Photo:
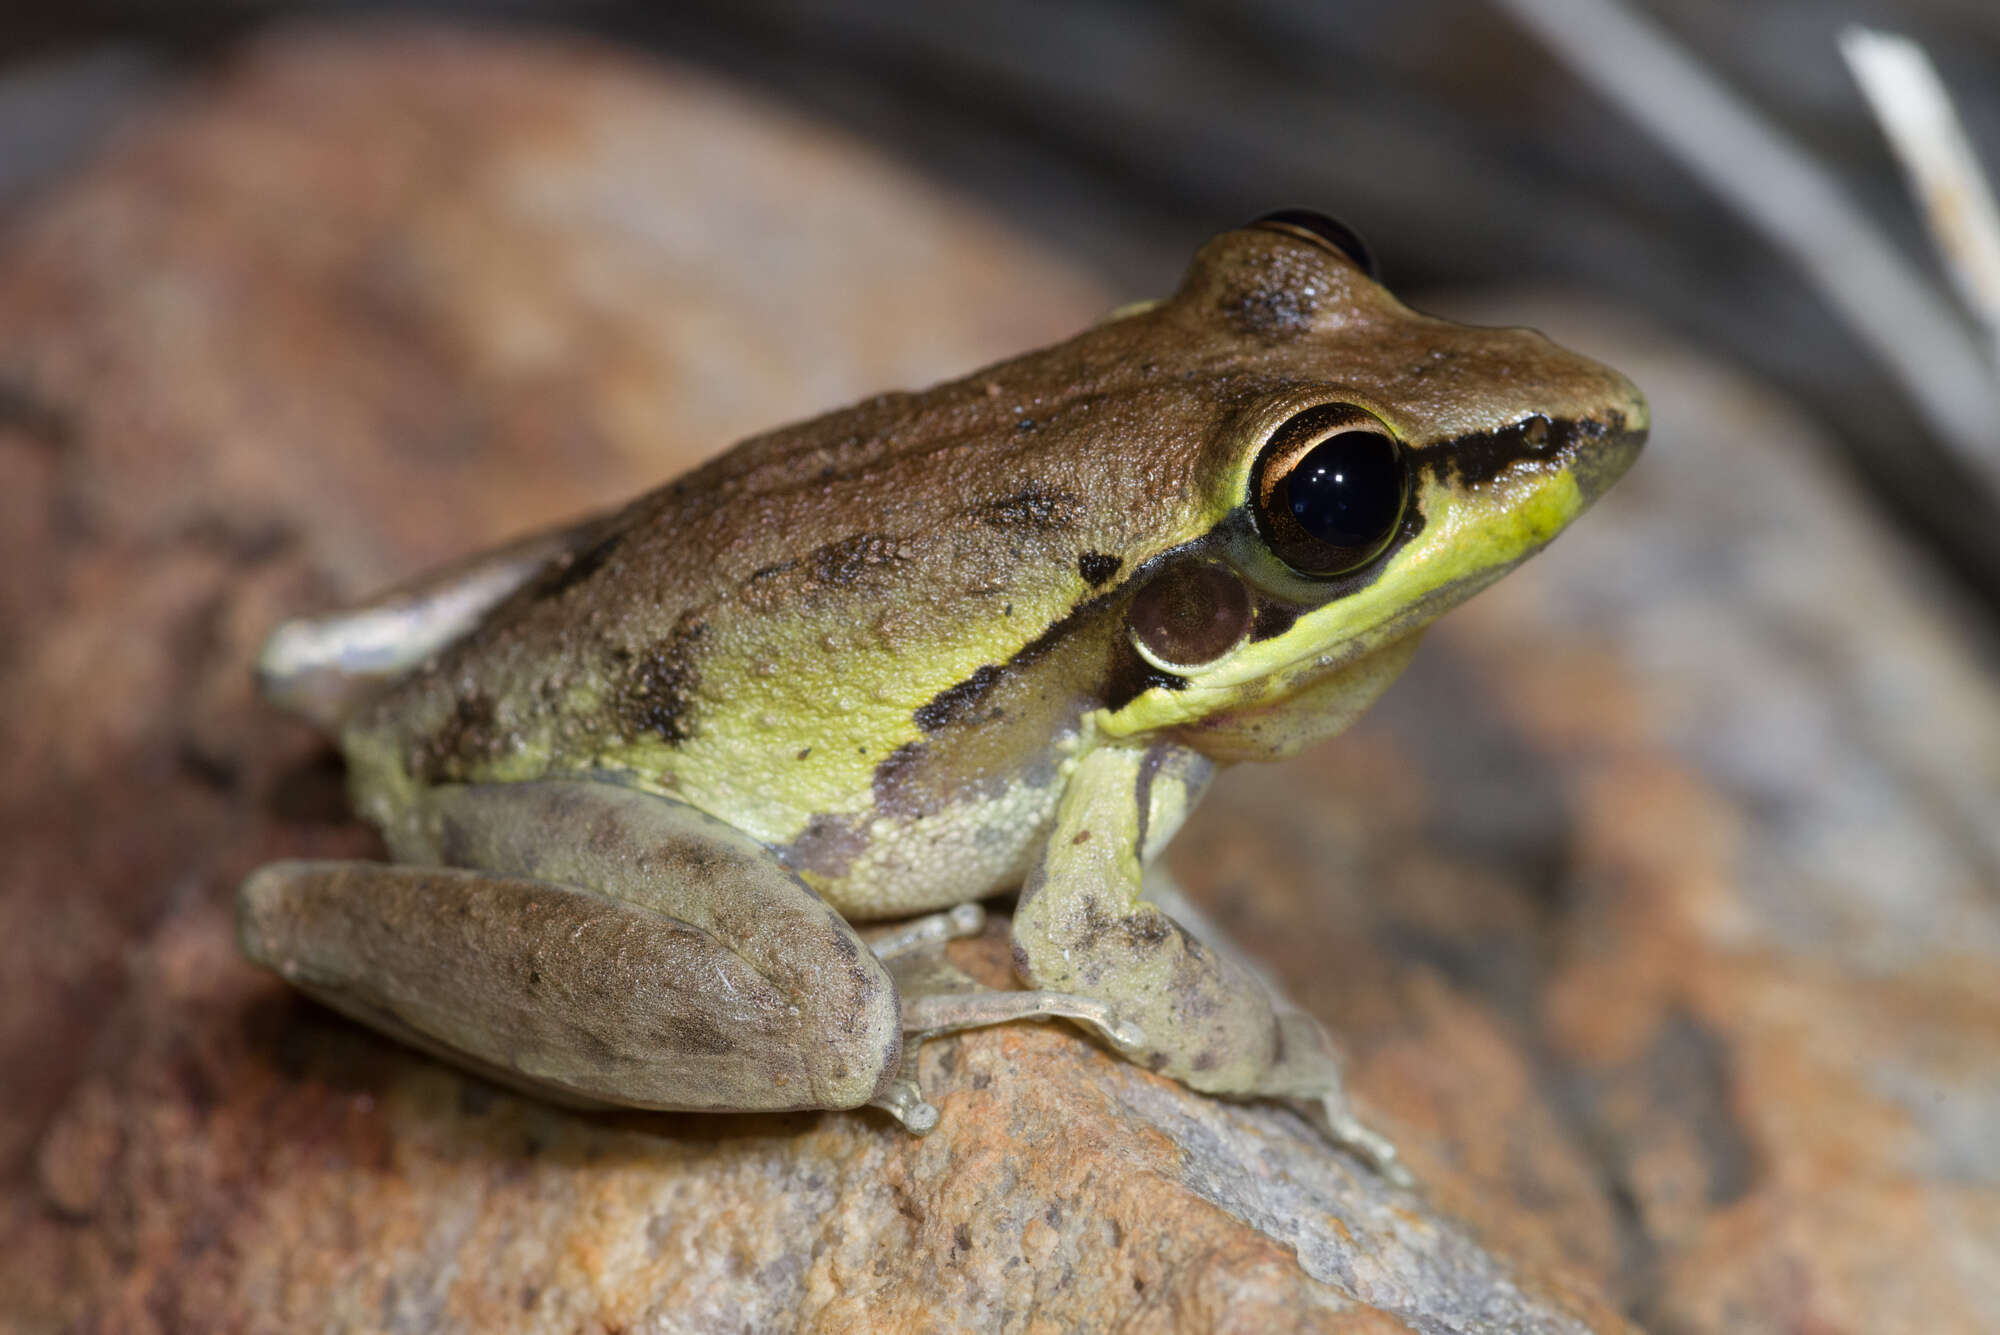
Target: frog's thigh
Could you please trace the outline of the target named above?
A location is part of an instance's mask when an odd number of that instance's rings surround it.
[[[246,951],[341,1010],[515,1084],[572,1101],[664,1109],[731,1110],[855,1107],[867,1102],[896,1078],[902,1042],[895,985],[846,922],[749,838],[678,803],[590,781],[443,788],[431,800],[424,847],[399,847],[400,854],[464,867],[387,866],[369,863],[281,863],[255,873],[240,893],[240,918]]]

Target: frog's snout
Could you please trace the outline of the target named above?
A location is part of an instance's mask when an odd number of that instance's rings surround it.
[[[1600,428],[1593,438],[1579,450],[1572,470],[1586,506],[1594,502],[1634,464],[1648,437],[1651,418],[1646,400],[1635,385],[1612,371],[1616,392],[1607,396],[1606,406],[1589,419]]]

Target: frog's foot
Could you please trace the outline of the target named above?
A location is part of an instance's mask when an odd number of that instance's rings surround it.
[[[1359,1121],[1342,1091],[1336,1090],[1309,1101],[1310,1119],[1331,1144],[1356,1156],[1378,1175],[1395,1186],[1407,1189],[1415,1187],[1415,1180],[1392,1141]]]
[[[1386,1181],[1398,1187],[1412,1188],[1415,1181],[1392,1141],[1367,1126],[1355,1112],[1344,1090],[1339,1059],[1326,1033],[1314,1018],[1291,1007],[1279,996],[1277,1017],[1285,1056],[1265,1078],[1268,1088],[1258,1092],[1293,1103],[1329,1144],[1355,1156]]]
[[[1402,1188],[1414,1187],[1414,1179],[1391,1140],[1362,1123],[1344,1092],[1341,1058],[1324,1028],[1288,998],[1274,976],[1243,951],[1187,897],[1163,867],[1148,869],[1141,892],[1145,900],[1161,909],[1262,985],[1279,1029],[1282,1057],[1261,1079],[1271,1088],[1293,1090],[1291,1098],[1328,1143],[1359,1158],[1382,1178]]]
[[[1115,1008],[1103,1001],[1070,993],[981,989],[976,992],[903,997],[902,1010],[906,1047],[911,1040],[1023,1020],[1069,1019],[1088,1027],[1116,1049],[1127,1052],[1142,1048],[1146,1039],[1137,1025],[1120,1017]]]
[[[916,1135],[926,1134],[938,1124],[939,1111],[924,1099],[917,1077],[917,1057],[923,1043],[933,1036],[1024,1020],[1070,1019],[1090,1029],[1127,1057],[1144,1046],[1143,1032],[1104,1001],[1069,993],[988,988],[952,965],[942,949],[947,941],[980,934],[987,918],[980,906],[970,904],[915,920],[869,941],[870,949],[888,967],[900,994],[903,1047],[900,1073],[877,1093],[870,1105],[883,1109]]]
[[[1139,1027],[1102,1000],[1071,993],[1045,990],[992,989],[953,966],[943,950],[948,941],[978,936],[985,928],[988,916],[978,904],[963,904],[942,912],[918,918],[867,940],[871,952],[887,966],[898,987],[906,1049],[930,1036],[1022,1020],[1070,1019],[1089,1027],[1115,1048],[1128,1053],[1144,1044]]]
[[[935,948],[950,940],[967,938],[978,935],[986,925],[986,912],[977,904],[969,903],[956,906],[949,910],[915,919],[887,933],[870,939],[869,947],[878,959],[886,962]]]
[[[1186,806],[1185,794],[1204,775],[1201,767],[1158,748],[1106,746],[1082,756],[1070,775],[1049,841],[1024,885],[1010,923],[1015,970],[1028,987],[1086,994],[1115,1008],[1118,1016],[1144,1030],[1145,1045],[1126,1054],[1149,1069],[1203,1092],[1234,1099],[1302,1099],[1320,1102],[1330,1138],[1398,1182],[1405,1180],[1387,1143],[1360,1125],[1342,1095],[1339,1059],[1319,1025],[1285,998],[1266,975],[1185,904],[1159,870],[1141,871],[1151,813]]]
[[[928,1135],[940,1122],[939,1110],[924,1099],[920,1087],[912,1074],[902,1074],[895,1078],[870,1101],[868,1105],[886,1111],[915,1136]],[[904,1072],[912,1072],[915,1064],[906,1059]]]
[[[986,989],[965,977],[973,990],[902,996],[903,1053],[900,1073],[880,1090],[870,1104],[886,1111],[915,1135],[927,1135],[941,1120],[937,1108],[925,1100],[917,1077],[917,1056],[924,1041],[939,1035],[1024,1020],[1069,1019],[1092,1030],[1125,1056],[1143,1048],[1144,1037],[1138,1026],[1119,1017],[1115,1009],[1102,1001],[1067,993]]]

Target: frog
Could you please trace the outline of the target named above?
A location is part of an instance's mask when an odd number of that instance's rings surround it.
[[[257,663],[264,695],[336,736],[356,811],[379,829],[391,860],[282,860],[254,870],[238,888],[236,925],[244,954],[338,1011],[500,1084],[572,1107],[739,1113],[876,1108],[919,1135],[939,1124],[913,1057],[935,1035],[1014,1021],[1064,1020],[1113,1055],[1218,1099],[1288,1101],[1371,1169],[1408,1183],[1397,1148],[1355,1113],[1334,1041],[1180,895],[1159,856],[1221,768],[1289,756],[1346,728],[1404,669],[1428,624],[1541,549],[1631,466],[1649,432],[1646,400],[1627,378],[1528,329],[1472,327],[1419,313],[1389,293],[1359,237],[1327,214],[1287,209],[1212,237],[1169,297],[1129,305],[1071,338],[919,392],[896,392],[749,439],[626,505],[472,556],[356,606],[281,623]],[[985,930],[985,903],[1008,897],[1013,987],[980,984],[947,964],[940,944]]]

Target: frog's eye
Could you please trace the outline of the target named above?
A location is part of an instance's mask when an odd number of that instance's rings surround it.
[[[1367,563],[1384,549],[1398,529],[1407,501],[1409,476],[1405,452],[1385,424],[1359,408],[1343,404],[1323,404],[1298,412],[1274,432],[1258,457],[1251,480],[1251,505],[1262,539],[1284,563],[1303,575],[1325,578],[1345,573]]]
[[[1254,221],[1250,226],[1289,232],[1341,253],[1371,278],[1379,277],[1372,254],[1357,232],[1339,220],[1323,213],[1304,209],[1284,209],[1265,214]]]

